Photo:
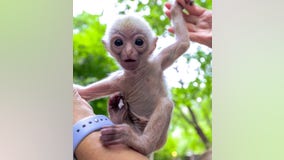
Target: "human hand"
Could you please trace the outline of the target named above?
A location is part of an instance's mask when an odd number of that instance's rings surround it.
[[[83,140],[78,146],[75,153],[78,159],[91,160],[97,159],[98,160],[114,159],[121,160],[130,160],[134,159],[139,160],[148,160],[148,158],[139,153],[134,151],[125,145],[114,145],[106,147],[102,144],[100,139],[101,133],[102,132],[98,131],[90,134],[86,137]],[[88,117],[94,115],[94,113],[92,108],[78,93],[78,89],[77,91],[76,86],[73,85],[73,124],[74,124],[78,121],[86,117]]]
[[[187,27],[189,34],[189,36],[191,40],[205,45],[211,48],[212,48],[212,11],[206,10],[206,9],[193,4],[194,5],[190,5],[187,1],[189,0],[176,0],[181,6],[189,12],[189,14],[183,14]],[[171,18],[171,14],[170,10],[172,6],[170,3],[166,3],[165,6],[167,9],[164,13],[170,18]],[[174,29],[171,26],[168,30],[169,32],[174,33]]]
[[[94,115],[92,107],[88,104],[88,102],[81,98],[81,96],[79,95],[77,90],[76,87],[75,88],[73,84],[73,124],[74,124],[81,119],[82,119],[86,117]]]

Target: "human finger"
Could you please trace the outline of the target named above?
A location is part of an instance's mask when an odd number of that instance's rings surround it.
[[[207,10],[196,5],[191,5],[193,6],[187,5],[186,4],[185,9],[192,15],[194,15],[199,16],[203,14],[203,13]]]
[[[73,98],[80,98],[80,96],[77,89],[75,85],[73,83]]]
[[[174,29],[175,28],[171,27],[169,29],[168,27],[168,31],[171,33],[174,33]]]
[[[169,10],[166,10],[165,13],[168,18],[171,19],[171,15]]]
[[[170,4],[172,3],[166,2],[165,5],[166,8],[170,10],[172,5]]]
[[[197,30],[197,29],[196,25],[189,23],[186,24],[186,25],[189,32],[196,32]],[[175,31],[173,27],[171,27],[167,29],[170,33],[175,33]]]
[[[200,20],[199,19],[197,16],[191,15],[183,14],[184,20],[189,23],[196,24],[198,24],[196,23]]]
[[[191,23],[187,23],[186,25],[189,32],[196,32],[197,30],[197,29],[196,25],[195,25]]]
[[[197,33],[199,32],[189,32],[189,36],[191,41],[197,42],[201,44],[205,45],[211,48],[212,48],[212,36],[210,36],[207,34],[201,32]]]
[[[199,42],[200,38],[200,34],[195,32],[189,32],[189,36],[191,41],[197,42],[200,43],[200,40]]]
[[[165,6],[167,10],[164,11],[166,15],[169,19],[171,19],[171,15],[170,10],[172,6],[168,1],[167,3],[166,1]]]
[[[197,29],[196,25],[189,23],[186,24],[186,25],[189,32],[197,32],[198,28]],[[171,27],[167,29],[169,32],[174,34],[175,32],[174,28],[172,27]]]
[[[78,92],[76,85],[73,85],[73,124],[74,124],[79,120],[85,117],[90,116],[94,114],[93,111],[92,107],[90,106],[86,100],[82,99]]]

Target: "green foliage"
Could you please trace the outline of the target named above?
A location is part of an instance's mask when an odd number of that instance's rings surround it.
[[[185,56],[189,62],[194,59],[195,59],[201,64],[197,71],[198,75],[195,80],[194,80],[187,85],[180,79],[180,83],[183,87],[171,89],[173,101],[174,101],[175,105],[173,116],[171,122],[169,131],[168,140],[165,146],[159,151],[155,153],[155,159],[173,159],[172,153],[176,152],[178,157],[183,159],[187,153],[201,154],[212,145],[212,106],[211,102],[212,88],[212,78],[211,67],[212,53],[206,53],[198,49],[198,52],[192,55],[187,54],[183,55]],[[189,74],[184,76],[190,76]]]
[[[106,26],[100,24],[99,19],[100,16],[96,15],[91,15],[87,13],[84,13],[74,18],[73,23],[74,32],[73,37],[73,79],[74,83],[82,85],[86,85],[92,83],[105,77],[111,72],[118,68],[113,59],[109,56],[104,48],[103,44],[101,40],[105,31]],[[105,98],[100,100],[94,101],[91,104],[98,115],[99,114],[107,114],[106,111],[107,102]]]
[[[194,3],[204,8],[211,9],[212,9],[212,0],[194,0]]]
[[[153,29],[157,35],[160,35],[164,33],[165,31],[166,25],[168,25],[170,21],[169,20],[166,16],[163,11],[163,7],[161,5],[165,3],[167,1],[165,0],[151,0],[153,1],[149,1],[148,4],[144,4],[140,1],[139,1],[137,10],[135,11],[139,12],[147,10],[145,9],[150,9],[150,14],[144,16],[144,17],[150,24]],[[160,5],[157,5],[158,4]]]
[[[125,5],[124,8],[126,8],[118,13],[123,15],[129,13],[126,11],[133,10],[138,13],[144,13],[143,16],[144,17],[146,21],[148,21],[151,27],[155,32],[158,35],[164,34],[166,26],[169,25],[169,20],[166,16],[163,11],[163,7],[162,5],[167,1],[165,0],[149,0],[148,3],[145,3],[145,1],[140,1],[140,0],[136,3],[138,3],[135,9],[131,8],[132,7],[128,4],[134,0],[119,0],[120,5]]]
[[[189,152],[197,154],[204,152],[212,143],[212,114],[211,100],[212,78],[211,68],[212,54],[209,54],[199,49],[195,54],[185,54],[184,56],[189,64],[193,60],[199,61],[200,67],[197,69],[198,77],[187,85],[181,80],[182,87],[171,89],[173,99],[175,106],[170,126],[166,145],[160,150],[155,153],[155,159],[162,160],[176,159],[179,158],[184,159],[186,154]],[[91,15],[87,13],[83,13],[73,18],[73,24],[74,29],[73,36],[73,81],[77,84],[86,85],[106,77],[110,73],[119,68],[112,58],[107,53],[101,41],[103,35],[105,31],[106,26],[101,24],[99,19],[102,15]],[[163,5],[167,0],[149,0],[147,4],[145,0],[138,0],[136,8],[130,8],[134,6],[129,4],[134,0],[118,0],[119,5],[126,7],[117,14],[127,14],[129,10],[135,10],[136,12],[143,13],[144,18],[147,20],[157,35],[166,35],[166,28],[170,26],[170,22],[163,12]],[[97,114],[107,114],[106,110],[107,102],[105,98],[101,100],[97,100],[91,103],[94,109]],[[195,0],[195,3],[211,10],[212,6],[212,0]]]

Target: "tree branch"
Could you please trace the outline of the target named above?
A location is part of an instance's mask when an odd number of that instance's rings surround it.
[[[190,124],[194,126],[195,125],[193,121],[188,118],[182,111],[183,110],[179,109],[178,110],[183,118]]]
[[[188,106],[187,107],[187,108],[189,111],[191,115],[192,119],[193,125],[196,131],[203,142],[206,148],[208,149],[210,146],[210,144],[208,140],[203,131],[199,125],[196,118],[195,114],[192,109]]]

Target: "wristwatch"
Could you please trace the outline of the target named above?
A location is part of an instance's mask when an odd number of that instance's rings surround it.
[[[103,127],[106,126],[110,126],[114,125],[109,118],[103,115],[96,115],[94,116],[87,117],[85,118],[80,120],[76,123],[73,126],[73,155],[75,151],[75,150],[80,142],[88,135],[93,132],[99,130]]]

